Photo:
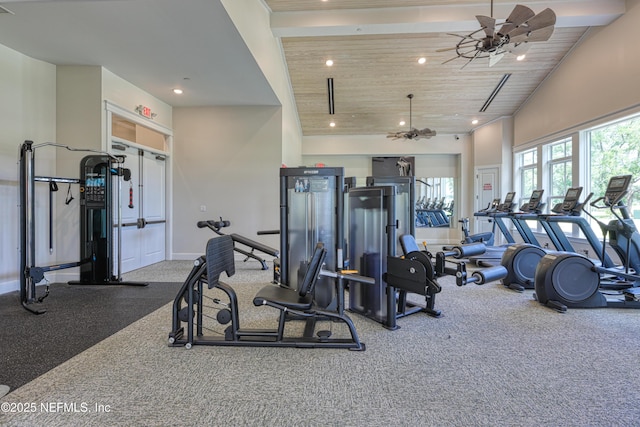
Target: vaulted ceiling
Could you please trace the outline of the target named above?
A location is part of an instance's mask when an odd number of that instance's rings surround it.
[[[467,34],[480,28],[474,15],[493,15],[499,22],[507,17],[516,4],[512,1],[495,0],[492,9],[490,0],[260,0],[271,12],[272,33],[281,40],[303,135],[355,134],[381,134],[402,129],[400,119],[418,128],[429,127],[442,134],[464,133],[502,116],[512,115],[592,27],[608,24],[625,12],[625,0],[555,0],[523,2],[537,13],[549,6],[558,15],[555,31],[547,42],[532,43],[524,62],[509,54],[491,68],[487,59],[446,61],[454,56],[454,51],[437,52],[454,46],[461,39],[453,34]],[[7,0],[0,4],[13,13],[0,13],[0,43],[34,58],[61,65],[100,65],[173,106],[232,105],[277,105],[277,99],[219,0],[52,0],[24,1]],[[506,73],[511,76],[484,113],[479,110]],[[329,114],[327,78],[333,78],[334,114]],[[169,92],[176,85],[185,86],[185,94],[179,97]],[[411,119],[407,96],[414,93]],[[330,68],[324,64],[328,58],[335,62]],[[416,60],[425,57],[427,63],[420,65]]]

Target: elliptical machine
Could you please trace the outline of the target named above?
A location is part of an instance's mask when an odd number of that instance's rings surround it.
[[[534,287],[534,298],[541,303],[560,312],[564,312],[569,308],[603,308],[607,307],[626,308],[640,308],[640,272],[631,269],[629,260],[640,257],[639,250],[640,238],[627,209],[622,200],[627,193],[631,180],[631,175],[611,177],[605,195],[591,202],[591,206],[598,209],[608,209],[617,218],[606,224],[585,210],[584,212],[598,223],[603,231],[603,258],[606,247],[606,235],[610,235],[609,245],[618,253],[625,255],[625,265],[618,267],[606,267],[598,266],[592,261],[584,256],[574,253],[557,253],[544,255],[536,269]],[[602,293],[602,280],[614,280],[619,287],[625,287],[621,291]]]
[[[544,190],[537,190],[533,192],[529,202],[521,207],[522,214],[514,214],[523,220],[536,218],[543,226],[557,250],[574,252],[573,248],[568,244],[568,240],[563,236],[556,220],[567,219],[568,222],[572,222],[574,218],[580,217],[583,207],[591,197],[591,194],[582,202],[578,202],[582,191],[582,186],[568,189],[562,202],[555,205],[551,210],[551,214],[541,215],[544,204],[540,202]],[[529,244],[525,243],[508,247],[501,261],[501,265],[507,269],[508,273],[502,282],[506,287],[519,292],[529,289],[534,289],[534,281],[536,268],[541,259],[550,251],[544,249],[538,244]],[[584,225],[580,228],[587,233]],[[550,224],[553,218],[555,227]],[[596,237],[589,236],[591,241]],[[561,241],[567,243],[562,245]]]

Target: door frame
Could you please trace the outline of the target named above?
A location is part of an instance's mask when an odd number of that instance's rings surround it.
[[[119,143],[163,156],[166,162],[165,173],[165,259],[172,259],[173,228],[172,224],[173,212],[173,141],[173,130],[165,126],[132,111],[124,108],[108,100],[104,100],[104,112],[105,116],[104,137],[102,143],[102,150],[114,154],[118,154],[118,150],[113,150],[112,143]],[[162,150],[142,145],[135,142],[116,137],[112,135],[113,116],[114,114],[134,123],[146,127],[164,135],[166,144],[166,150]]]
[[[479,167],[474,167],[474,186],[475,190],[474,205],[474,212],[477,212],[481,209],[487,208],[485,206],[480,206],[480,194],[482,190],[479,176],[484,172],[487,172],[492,170],[496,170],[496,177],[493,190],[493,198],[501,197],[501,165],[497,164],[495,165],[487,165]],[[481,223],[487,222],[475,217],[473,223],[475,232],[489,231],[491,230],[484,230]]]

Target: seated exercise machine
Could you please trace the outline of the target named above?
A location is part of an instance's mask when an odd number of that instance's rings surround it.
[[[268,254],[276,258],[279,257],[279,250],[268,246],[261,243],[235,233],[230,234],[234,243],[234,251],[242,254],[246,256],[245,263],[250,257],[260,262],[263,270],[269,270],[265,260],[254,253],[255,250]],[[205,222],[212,226],[210,227],[217,235],[226,235],[220,231],[222,228],[230,226],[230,221],[222,219],[222,216],[219,221],[207,221]],[[250,252],[242,248],[237,247],[236,242],[250,248]],[[202,228],[208,226],[203,222],[199,222],[197,227]],[[274,233],[271,230],[270,233]]]
[[[233,238],[227,234],[208,240],[206,254],[198,258],[186,280],[175,298],[173,305],[172,331],[169,335],[169,345],[174,346],[184,346],[189,349],[194,345],[293,347],[310,348],[341,348],[364,351],[366,345],[360,341],[353,322],[344,312],[344,282],[349,281],[372,284],[372,279],[354,274],[326,271],[323,267],[328,250],[321,243],[317,244],[297,289],[277,284],[270,284],[261,289],[252,300],[255,306],[268,306],[279,310],[278,326],[273,329],[241,329],[238,307],[238,298],[233,288],[220,280],[221,273],[225,272],[229,278],[235,274]],[[314,288],[320,276],[335,278],[338,296],[338,306],[336,311],[321,308],[314,302]],[[315,330],[319,321],[328,321],[332,329],[335,322],[346,326],[348,333],[346,338],[332,337],[331,330]],[[287,332],[287,324],[301,320],[305,322],[304,332],[298,336],[291,336]],[[214,329],[212,323],[223,325],[231,324],[222,331]],[[215,296],[205,294],[205,282]],[[204,336],[205,329],[213,335]],[[205,226],[215,231],[209,222]]]
[[[425,250],[420,250],[413,235],[401,235],[399,239],[404,253],[403,257],[387,256],[387,272],[382,276],[388,285],[387,296],[397,295],[388,299],[388,304],[394,304],[396,309],[389,307],[388,312],[395,312],[395,319],[419,312],[424,312],[433,317],[441,317],[441,311],[434,309],[435,297],[442,289],[437,280],[439,276],[452,275],[456,277],[456,285],[461,286],[471,283],[482,284],[501,279],[506,273],[506,269],[500,266],[477,270],[470,274],[467,273],[466,264],[457,260],[482,253],[485,249],[484,245],[478,243],[454,246],[450,250],[438,252],[434,259],[431,253]],[[411,303],[407,300],[407,296],[412,293],[426,297],[424,306]],[[395,321],[387,322],[386,327],[396,328]]]
[[[420,253],[412,235],[405,230],[410,227],[403,227],[404,223],[411,224],[405,217],[405,205],[396,197],[397,187],[384,185],[349,189],[349,246],[348,257],[351,267],[363,275],[375,279],[375,285],[364,285],[357,283],[351,283],[349,289],[349,310],[381,323],[385,328],[393,330],[398,328],[397,320],[410,314],[421,312],[437,317],[441,313],[434,308],[435,296],[441,290],[436,278],[445,275],[455,275],[459,285],[472,282],[481,283],[481,276],[467,275],[465,264],[460,261],[455,268],[450,266],[448,258],[476,255],[485,250],[484,244],[462,245],[447,249],[433,257],[426,252]],[[409,294],[415,294],[425,298],[425,304],[412,304],[408,299]],[[503,268],[499,267],[494,278],[495,281],[503,276],[498,271],[504,272]],[[404,252],[404,258],[399,257]]]
[[[564,252],[548,254],[542,258],[536,269],[534,285],[535,289],[534,298],[543,304],[560,312],[564,312],[569,308],[602,308],[606,307],[627,308],[640,308],[640,272],[631,267],[631,260],[638,260],[640,256],[640,236],[622,200],[626,196],[631,180],[631,175],[612,177],[609,181],[605,195],[591,202],[591,206],[597,209],[608,209],[615,218],[607,224],[599,220],[587,211],[583,211],[598,223],[603,232],[602,259],[606,250],[606,235],[610,237],[609,244],[624,260],[625,266],[611,267],[597,265],[591,260],[579,254]],[[624,288],[614,293],[602,291],[604,282],[614,282],[617,289]]]

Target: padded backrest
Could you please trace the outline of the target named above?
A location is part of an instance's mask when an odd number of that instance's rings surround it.
[[[235,274],[234,253],[234,245],[232,237],[228,235],[221,236],[212,238],[208,241],[206,249],[207,277],[208,287],[211,288],[218,285],[219,277],[224,270],[229,278]]]
[[[401,246],[404,254],[405,255],[412,252],[420,251],[420,250],[414,237],[410,234],[404,234],[399,237]]]
[[[305,296],[313,291],[326,257],[327,251],[322,243],[318,243],[315,249],[311,259],[308,264],[308,267],[303,279],[299,287],[299,296]]]

